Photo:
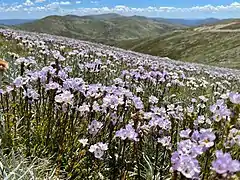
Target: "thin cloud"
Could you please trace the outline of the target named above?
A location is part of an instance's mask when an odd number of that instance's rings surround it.
[[[42,3],[46,1],[47,0],[35,0],[35,3]]]
[[[62,1],[58,4],[63,5],[69,5],[72,4],[68,1]]]
[[[26,6],[30,6],[27,9],[33,13],[34,15],[34,11],[38,12],[42,12],[46,14],[46,15],[50,13],[53,14],[57,14],[60,12],[65,14],[69,13],[77,15],[97,14],[110,13],[116,13],[124,15],[134,15],[151,16],[186,17],[195,17],[193,18],[204,16],[211,16],[212,14],[220,16],[223,14],[228,17],[231,15],[234,15],[234,17],[240,17],[240,3],[236,2],[228,5],[224,5],[214,6],[212,5],[196,6],[188,8],[166,7],[161,7],[151,6],[143,8],[130,7],[123,5],[117,5],[114,7],[103,7],[87,8],[83,7],[79,8],[65,8],[66,5],[71,5],[71,1],[58,1],[43,5],[33,6],[34,4],[31,0],[27,0],[23,3],[23,7],[16,4],[6,6],[0,6],[0,12],[20,12],[25,10],[26,12]],[[75,1],[76,4],[80,4],[82,1]],[[36,0],[33,2],[39,1],[44,1],[42,0]]]
[[[35,4],[30,0],[26,0],[23,4],[23,5],[28,6],[33,6]]]
[[[100,2],[96,1],[90,1],[91,4],[98,4]]]

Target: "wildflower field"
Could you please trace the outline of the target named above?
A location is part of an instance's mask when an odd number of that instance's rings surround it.
[[[98,44],[44,34],[31,33],[9,30],[0,30],[0,75],[1,79],[0,96],[0,178],[5,180],[12,179],[50,179],[133,180],[183,180],[190,179],[213,180],[240,179],[240,93],[240,71],[175,61],[168,58],[155,57]]]

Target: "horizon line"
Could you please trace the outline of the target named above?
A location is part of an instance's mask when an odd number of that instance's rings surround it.
[[[82,15],[69,14],[63,15],[56,14],[44,16],[43,17],[30,19],[31,18],[5,18],[1,19],[0,17],[0,20],[37,20],[42,19],[47,17],[56,16],[62,17],[69,16],[75,16],[80,17],[93,16],[108,15],[112,14],[113,15],[117,15],[125,17],[132,17],[136,16],[140,17],[153,18],[170,19],[174,19],[189,20],[197,20],[214,19],[221,20],[236,19],[240,19],[240,18],[218,18],[214,17],[198,18],[173,18],[171,17],[167,18],[169,17],[153,16],[144,16],[135,14],[133,15],[124,15],[116,13],[104,13],[100,14],[96,14]]]

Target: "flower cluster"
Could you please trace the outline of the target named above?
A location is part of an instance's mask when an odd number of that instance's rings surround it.
[[[216,153],[216,160],[212,162],[212,169],[217,172],[215,173],[222,174],[232,173],[239,172],[240,170],[240,161],[238,160],[233,160],[230,154],[228,153],[224,153],[220,150],[217,150]]]
[[[121,130],[116,131],[116,135],[114,136],[119,137],[123,140],[130,139],[128,140],[138,141],[138,134],[132,126],[133,125],[129,124],[124,128],[119,129]]]
[[[7,44],[14,42],[12,52],[5,53],[1,46],[0,50],[9,62],[9,69],[4,63],[0,61],[0,70],[4,66],[6,70],[3,75],[4,83],[0,85],[0,131],[1,147],[5,156],[9,156],[9,149],[19,149],[28,157],[52,157],[53,166],[56,167],[56,176],[73,179],[78,178],[103,179],[187,179],[207,179],[232,178],[239,175],[240,117],[240,97],[239,93],[240,81],[240,71],[195,64],[185,63],[165,58],[151,56],[93,43],[51,35],[0,29],[0,39]],[[22,52],[14,52],[20,49]]]
[[[98,143],[90,146],[89,151],[92,153],[94,153],[95,158],[101,159],[104,154],[105,153],[103,152],[108,150],[108,145],[101,142]]]

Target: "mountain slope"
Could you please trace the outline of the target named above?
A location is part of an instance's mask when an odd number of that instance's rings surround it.
[[[128,17],[112,14],[103,15],[85,16],[82,17],[70,15],[64,16],[49,16],[43,19],[17,26],[17,28],[23,30],[40,32],[58,35],[87,40],[98,42],[103,42],[108,44],[116,40],[134,39],[138,38],[154,36],[159,35],[171,30],[183,28],[185,27],[181,25],[175,25],[170,23],[162,22],[158,22],[144,17],[140,17],[136,16]]]
[[[223,20],[217,23],[209,24],[194,28],[195,31],[204,31],[211,32],[209,31],[214,32],[234,32],[239,31],[240,33],[240,19],[230,19],[226,20]]]
[[[240,68],[240,63],[239,59],[240,55],[240,32],[223,31],[219,30],[213,31],[203,31],[186,30],[182,31],[177,31],[165,34],[161,36],[150,38],[152,39],[146,39],[126,41],[118,42],[117,46],[135,51],[149,54],[159,56],[168,57],[174,59],[192,62],[202,63],[206,64],[232,68]]]
[[[166,22],[175,24],[179,24],[187,26],[200,26],[206,24],[210,24],[217,23],[221,21],[222,20],[214,18],[200,19],[173,19],[157,18],[152,18],[155,19],[157,21]]]
[[[225,26],[220,28],[221,29],[223,30],[224,29],[236,30],[240,30],[240,21],[238,22],[236,22],[230,23]]]

